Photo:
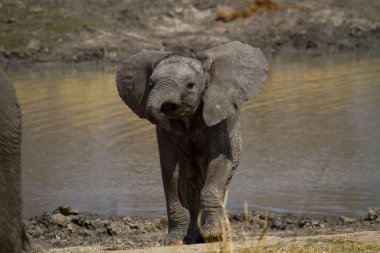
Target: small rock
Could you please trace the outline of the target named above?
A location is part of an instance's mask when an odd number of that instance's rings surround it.
[[[38,226],[34,226],[30,229],[28,229],[28,234],[32,235],[30,236],[34,238],[39,238],[43,236],[44,235],[44,231]]]
[[[319,221],[317,220],[312,220],[311,223],[312,227],[313,225],[314,227],[319,225]]]
[[[184,11],[183,7],[177,7],[173,10],[178,14],[180,14]]]
[[[117,234],[112,228],[108,227],[106,230],[107,234],[111,236],[117,235]]]
[[[373,208],[369,208],[367,212],[367,214],[364,219],[368,221],[377,220],[375,219],[379,218],[379,213],[380,211],[377,209]]]
[[[135,224],[131,223],[130,225],[129,223],[129,227],[132,229],[139,229],[140,227],[140,225],[139,224]]]
[[[62,214],[66,216],[71,215],[78,215],[79,213],[79,212],[73,209],[69,206],[59,206],[56,211],[58,211]]]
[[[50,218],[52,223],[54,223],[62,227],[65,227],[69,222],[70,224],[70,220],[65,216],[60,213],[53,213]]]
[[[299,227],[303,227],[306,226],[307,222],[308,224],[308,221],[304,219],[300,219],[299,221],[298,219],[298,225]]]
[[[92,229],[93,227],[91,221],[87,220],[86,218],[82,217],[78,216],[80,217],[75,217],[71,219],[72,222],[77,225],[81,227],[84,227],[88,229]]]
[[[41,48],[41,44],[40,41],[39,41],[35,39],[31,39],[28,44],[27,47],[28,50],[36,51],[40,49]]]
[[[74,230],[74,226],[72,224],[68,224],[67,227],[67,228],[69,232],[73,232]]]
[[[108,226],[111,222],[107,220],[102,220],[104,221],[99,222],[105,226]]]
[[[354,222],[354,219],[348,217],[342,216],[340,216],[339,219],[345,224],[350,224]]]
[[[327,226],[323,223],[321,224],[319,224],[320,229],[321,228],[325,228]]]
[[[89,231],[84,229],[78,232],[78,234],[82,236],[90,236],[93,234]]]
[[[127,216],[123,218],[123,221],[127,222],[131,222],[131,218]]]
[[[289,224],[297,224],[297,221],[292,219],[286,219],[286,223]]]
[[[273,221],[271,228],[274,229],[285,229],[285,228],[287,224],[282,222],[281,221],[276,219],[276,220]]]

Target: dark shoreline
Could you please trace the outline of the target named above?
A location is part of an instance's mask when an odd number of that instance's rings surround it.
[[[58,207],[54,212],[48,212],[25,221],[26,232],[36,252],[52,248],[59,248],[79,246],[101,245],[110,249],[126,249],[162,246],[164,237],[167,230],[167,217],[135,218],[127,216],[115,218],[80,212],[74,210],[67,206]],[[367,214],[359,218],[354,218],[343,216],[331,216],[327,215],[315,216],[299,216],[291,214],[276,214],[251,210],[245,214],[241,212],[228,214],[233,240],[243,240],[247,237],[260,236],[264,231],[266,221],[268,228],[266,235],[281,237],[323,235],[364,231],[376,231],[380,229],[380,209],[369,208]]]
[[[100,70],[111,69],[116,73],[121,64],[124,59],[123,59],[117,61],[105,60],[74,62],[59,61],[47,62],[21,61],[13,61],[9,62],[5,65],[0,65],[5,72],[31,71],[35,72],[52,71],[67,71],[74,70],[78,71],[95,70]],[[341,51],[328,54],[314,55],[308,55],[303,51],[292,49],[281,51],[281,52],[265,54],[268,60],[269,66],[272,61],[280,58],[288,59],[295,62],[299,60],[306,61],[312,61],[320,59],[332,60],[340,58],[349,60],[353,58],[355,59],[376,58],[380,57],[380,48],[375,48],[371,49],[350,51]]]

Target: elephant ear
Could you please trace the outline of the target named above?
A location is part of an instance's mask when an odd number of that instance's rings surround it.
[[[204,105],[203,110],[203,115],[205,122],[208,126],[214,125],[234,114],[240,108],[241,104],[256,96],[262,89],[268,73],[268,68],[266,60],[260,49],[251,47],[249,45],[234,41],[197,53],[196,56],[199,60],[212,62],[209,71],[209,82],[207,87],[203,96]]]
[[[150,50],[141,50],[141,51],[131,56],[121,63],[123,64],[117,73],[116,80],[117,88],[120,96],[133,112],[141,118],[146,118],[146,101],[150,91],[149,80],[150,82],[150,77],[153,71],[153,66],[170,53]]]

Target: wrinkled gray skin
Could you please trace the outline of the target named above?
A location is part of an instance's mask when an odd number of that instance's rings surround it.
[[[239,42],[232,42],[191,55],[173,54],[164,52],[143,50],[124,61],[116,80],[119,93],[124,102],[139,116],[156,124],[163,183],[166,199],[169,226],[169,230],[165,240],[166,245],[181,242],[192,243],[217,240],[221,239],[225,194],[234,171],[239,163],[241,144],[241,132],[239,118],[239,111],[242,103],[257,95],[262,88],[268,72],[266,61],[260,50]]]
[[[22,247],[21,236],[22,227],[21,208],[20,163],[21,126],[19,105],[13,87],[0,68],[0,252],[21,252]]]

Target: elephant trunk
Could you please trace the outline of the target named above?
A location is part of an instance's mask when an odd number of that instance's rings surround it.
[[[147,118],[154,124],[160,124],[167,120],[167,113],[174,109],[175,106],[179,104],[180,100],[180,95],[178,91],[175,91],[173,86],[164,81],[160,81],[162,82],[158,82],[152,90],[147,100],[147,108],[146,110],[147,114]]]

